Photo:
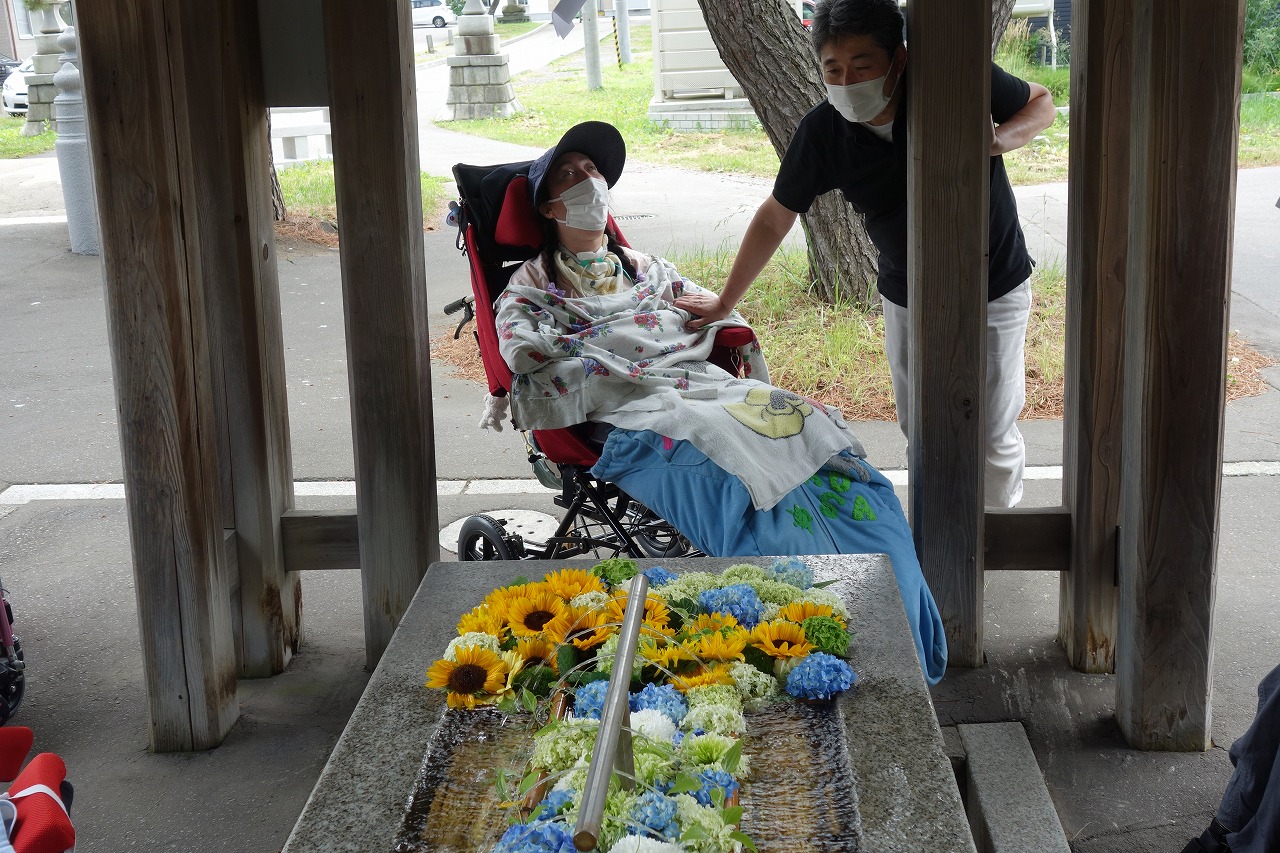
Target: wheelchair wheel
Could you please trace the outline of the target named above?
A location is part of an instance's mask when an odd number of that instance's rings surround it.
[[[636,543],[647,556],[655,558],[675,558],[688,555],[692,548],[691,543],[672,526],[657,516],[651,510],[634,501],[627,514],[630,525],[629,531]]]
[[[460,531],[457,554],[460,561],[493,561],[514,559],[505,529],[500,522],[487,515],[474,515],[465,520]]]
[[[25,671],[20,669],[14,669],[0,652],[0,726],[8,721],[17,710],[25,693]],[[15,656],[18,661],[25,661],[20,641],[15,637],[14,642]]]

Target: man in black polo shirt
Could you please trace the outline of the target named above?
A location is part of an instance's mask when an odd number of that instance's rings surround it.
[[[723,317],[734,307],[785,238],[799,213],[807,212],[817,195],[839,188],[853,207],[864,215],[868,233],[879,252],[878,286],[884,310],[886,347],[902,431],[908,431],[906,400],[909,387],[907,289],[907,85],[908,54],[903,39],[904,19],[895,0],[829,0],[818,5],[810,30],[829,95],[803,118],[784,156],[771,196],[760,206],[747,231],[721,295],[680,298],[675,304],[700,315],[693,328]],[[1025,448],[1015,422],[1025,402],[1024,343],[1030,304],[1029,278],[1032,264],[1018,220],[1014,197],[1000,154],[1023,146],[1054,121],[1056,113],[1048,89],[1016,78],[993,64],[991,72],[992,142],[991,146],[986,421],[986,504],[993,506],[1015,506],[1021,498]]]

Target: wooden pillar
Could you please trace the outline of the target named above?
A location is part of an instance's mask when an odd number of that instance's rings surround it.
[[[984,484],[983,415],[987,278],[990,118],[990,0],[913,0],[910,7],[908,163],[908,284],[911,325],[910,359],[913,379],[909,402],[910,515],[917,552],[945,624],[951,666],[982,665]]]
[[[370,670],[378,661],[427,568],[439,555],[418,145],[414,61],[408,0],[372,4],[358,0],[325,0],[324,9],[346,329],[355,451],[359,538],[365,617],[366,657]]]
[[[224,418],[238,564],[241,623],[239,642],[240,673],[245,676],[267,676],[283,672],[300,640],[301,586],[298,572],[285,572],[280,517],[294,505],[280,304],[269,179],[269,143],[257,35],[257,4],[251,0],[225,0],[217,5],[222,18],[214,23],[224,34],[221,44],[209,43],[207,61],[220,64],[224,110],[219,134],[200,137],[200,157],[215,185],[204,196],[217,227],[210,229],[210,265],[216,265],[219,286],[213,289],[210,309],[222,346]]]
[[[1068,225],[1066,358],[1064,437],[1064,499],[1073,516],[1069,570],[1060,575],[1059,637],[1074,668],[1088,672],[1114,671],[1117,608],[1116,551],[1121,489],[1122,399],[1126,267],[1128,255],[1129,171],[1132,8],[1129,2],[1075,0],[1072,9],[1072,61]]]
[[[223,534],[213,386],[216,356],[205,309],[208,280],[197,175],[192,172],[192,117],[218,108],[217,89],[201,76],[193,77],[183,51],[208,34],[189,31],[175,1],[114,0],[78,6],[87,111],[102,232],[102,254],[144,665],[149,700],[151,748],[160,751],[207,749],[218,744],[238,716],[228,568],[221,555]]]
[[[1132,169],[1124,385],[1124,463],[1120,524],[1120,608],[1117,647],[1117,719],[1128,743],[1140,749],[1203,750],[1210,746],[1212,635],[1223,433],[1227,307],[1230,288],[1244,0],[1137,0],[1133,10]]]

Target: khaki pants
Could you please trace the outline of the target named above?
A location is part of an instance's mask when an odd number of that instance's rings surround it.
[[[988,303],[986,351],[985,442],[985,506],[1012,507],[1019,503],[1023,494],[1023,476],[1025,465],[1025,444],[1016,422],[1025,404],[1024,344],[1031,300],[1029,279],[1006,295]],[[909,417],[907,406],[910,377],[908,344],[909,310],[883,299],[886,353],[890,366],[899,422],[904,435],[908,435]]]

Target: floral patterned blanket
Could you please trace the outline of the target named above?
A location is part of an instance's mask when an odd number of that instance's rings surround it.
[[[554,429],[594,420],[633,430],[649,430],[672,439],[686,440],[744,483],[757,509],[768,510],[844,449],[863,457],[865,453],[837,411],[771,385],[758,343],[742,349],[744,378],[739,378],[708,362],[717,327],[748,325],[738,314],[694,332],[684,328],[691,315],[672,304],[679,295],[700,290],[696,284],[682,278],[671,263],[655,257],[633,287],[614,294],[573,297],[555,290],[512,284],[501,294],[496,308],[500,350],[514,374],[511,398],[513,419],[522,429]]]

